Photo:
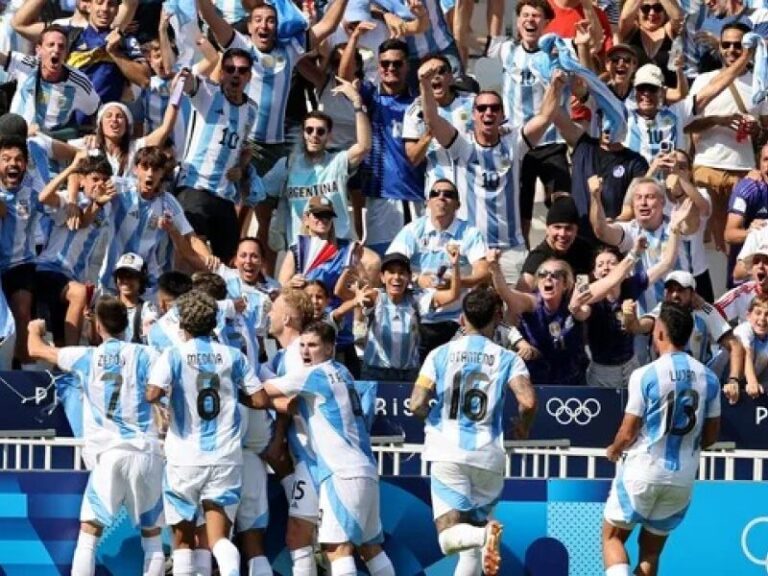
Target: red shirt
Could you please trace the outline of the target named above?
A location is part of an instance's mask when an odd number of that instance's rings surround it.
[[[564,38],[574,38],[576,27],[576,23],[585,19],[584,11],[581,5],[575,8],[563,7],[558,6],[554,0],[549,0],[549,3],[553,10],[555,15],[546,28],[544,33],[555,33]],[[600,53],[604,54],[613,44],[611,27],[607,17],[603,10],[595,6],[593,6],[603,30],[603,44]]]

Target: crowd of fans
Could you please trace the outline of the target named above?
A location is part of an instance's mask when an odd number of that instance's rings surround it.
[[[349,0],[303,4],[198,0],[191,16],[181,2],[31,0],[3,4],[0,107],[9,113],[0,119],[0,272],[4,297],[2,367],[31,368],[26,335],[29,320],[45,316],[58,345],[99,341],[89,321],[97,294],[115,293],[130,311],[125,339],[161,347],[179,340],[173,300],[201,281],[220,302],[220,338],[247,351],[253,362],[264,361],[268,309],[282,287],[303,290],[311,297],[315,315],[337,328],[337,354],[358,378],[412,381],[428,352],[460,333],[460,301],[474,287],[492,284],[507,305],[497,340],[524,358],[535,384],[625,386],[632,370],[653,355],[648,339],[659,304],[669,299],[690,308],[697,322],[688,352],[717,369],[733,402],[742,389],[755,396],[768,376],[763,342],[768,338],[759,297],[768,286],[768,160],[764,10],[725,0],[685,8],[676,1],[520,0],[510,16],[500,0],[488,2],[487,35],[468,26],[472,6],[423,0],[372,3]],[[501,61],[501,92],[483,89],[471,72],[477,55]],[[729,253],[728,294],[715,294],[706,246]],[[547,209],[544,241],[530,245],[536,189],[543,190]]]

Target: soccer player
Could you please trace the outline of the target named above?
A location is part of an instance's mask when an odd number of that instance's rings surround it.
[[[173,573],[177,576],[194,574],[195,523],[201,506],[205,518],[207,539],[222,575],[239,574],[240,555],[228,537],[239,501],[242,482],[242,422],[238,406],[238,397],[251,408],[258,409],[267,407],[268,399],[245,356],[235,348],[214,342],[211,337],[216,321],[218,308],[215,300],[206,294],[193,290],[178,300],[180,322],[186,341],[165,351],[155,364],[150,375],[146,398],[151,402],[157,402],[167,394],[170,398],[170,425],[165,443],[167,462],[164,493],[164,507],[167,520],[172,527],[174,536]]]
[[[117,298],[107,296],[100,299],[96,307],[96,326],[103,343],[97,347],[74,347],[58,348],[48,345],[43,339],[46,329],[44,320],[34,320],[29,323],[28,348],[32,357],[50,362],[79,375],[85,399],[83,412],[86,462],[95,462],[87,486],[80,513],[81,526],[72,566],[72,576],[92,576],[95,572],[95,557],[98,539],[124,505],[134,524],[140,525],[144,552],[144,576],[159,576],[164,575],[164,559],[161,535],[163,458],[151,409],[145,395],[151,363],[155,356],[150,348],[140,345],[121,341],[120,337],[128,325],[127,309]]]
[[[333,360],[336,337],[335,329],[325,322],[317,321],[306,326],[301,335],[301,354],[304,365],[313,367],[307,374],[295,373],[267,381],[265,388],[271,397],[300,396],[308,427],[307,433],[313,450],[317,455],[316,475],[319,481],[319,522],[318,539],[330,563],[332,576],[352,576],[357,574],[353,553],[357,549],[372,576],[395,576],[394,568],[380,544],[383,537],[379,513],[379,493],[378,476],[360,398],[351,373],[341,364]]]
[[[668,534],[681,523],[690,504],[692,488],[698,467],[700,451],[717,441],[720,423],[720,384],[715,374],[684,351],[693,330],[694,321],[690,311],[675,303],[665,302],[654,325],[653,340],[660,356],[657,360],[634,371],[629,382],[629,396],[623,421],[613,443],[606,450],[607,457],[614,462],[625,456],[617,471],[605,508],[602,539],[606,576],[631,576],[629,559],[624,545],[636,524],[642,524],[639,540],[639,562],[634,574],[649,576],[657,574],[659,561]]]
[[[431,491],[434,517],[441,549],[446,554],[460,553],[454,575],[465,576],[480,574],[480,565],[487,576],[497,575],[500,565],[499,545],[502,528],[500,522],[488,519],[503,487],[505,455],[503,447],[503,405],[507,388],[515,394],[520,412],[515,428],[517,439],[527,438],[536,411],[536,399],[525,364],[516,354],[497,345],[491,341],[499,319],[500,299],[491,289],[479,288],[469,293],[463,301],[461,322],[465,335],[435,349],[428,355],[411,396],[411,409],[416,416],[426,420],[423,458],[431,463]],[[433,394],[437,402],[431,408],[429,403]]]

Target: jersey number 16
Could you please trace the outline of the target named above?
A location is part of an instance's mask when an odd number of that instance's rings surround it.
[[[488,396],[480,387],[489,383],[489,376],[482,372],[472,372],[465,375],[458,370],[454,375],[450,392],[450,398],[449,419],[454,420],[458,419],[459,411],[468,419],[474,422],[482,421],[487,414]]]

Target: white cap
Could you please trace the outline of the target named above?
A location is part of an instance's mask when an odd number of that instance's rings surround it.
[[[694,276],[689,272],[680,270],[676,270],[667,275],[664,281],[665,286],[671,282],[675,282],[684,288],[689,288],[695,290],[696,286],[696,282]]]
[[[136,253],[124,253],[118,260],[114,268],[115,273],[122,269],[130,270],[141,274],[144,264],[144,259]]]
[[[102,105],[99,109],[97,115],[97,125],[100,124],[103,117],[107,109],[111,107],[115,107],[121,110],[125,116],[128,124],[127,131],[130,135],[132,129],[134,120],[131,112],[128,107],[124,104],[120,102],[110,102]]]
[[[653,64],[645,64],[639,68],[635,74],[633,86],[636,87],[640,85],[652,85],[660,88],[664,88],[664,78],[662,70],[657,66]]]
[[[753,258],[757,255],[761,255],[768,256],[768,245],[764,244],[759,246],[753,251],[742,259],[747,267],[751,267]]]

